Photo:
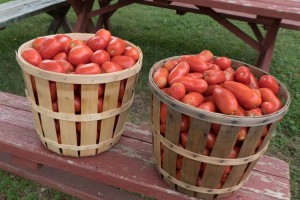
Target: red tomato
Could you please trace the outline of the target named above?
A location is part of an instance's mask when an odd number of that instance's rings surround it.
[[[59,102],[55,101],[53,102],[52,103],[52,109],[54,112],[58,112],[59,111],[58,107],[58,103]]]
[[[59,120],[55,120],[55,125],[56,133],[60,132],[60,125]]]
[[[261,145],[262,143],[262,139],[261,137],[258,141],[256,148],[258,149]]]
[[[261,108],[255,108],[247,111],[245,111],[245,115],[248,116],[262,116],[263,115],[262,112]]]
[[[215,64],[209,64],[208,70],[221,70],[219,66]]]
[[[263,114],[270,114],[275,112],[282,108],[282,104],[280,100],[274,93],[271,89],[267,88],[260,88],[259,90],[261,94],[262,102],[261,107]]]
[[[60,73],[66,73],[66,72],[65,68],[56,61],[50,60],[43,60],[43,62],[42,60],[38,66],[38,68],[49,71]]]
[[[216,139],[217,136],[212,132],[210,131],[208,134],[206,146],[207,147],[205,148],[212,149],[215,143]]]
[[[262,136],[260,137],[263,137],[267,135],[268,131],[268,129],[266,125],[263,129]]]
[[[235,80],[238,82],[242,83],[246,85],[249,85],[251,83],[251,79],[250,75],[251,73],[249,69],[245,66],[241,66],[238,68],[237,69],[235,73]]]
[[[68,53],[69,51],[69,47],[70,43],[72,40],[72,38],[64,34],[58,34],[54,36],[57,40],[57,41],[61,43],[63,47],[65,53]]]
[[[233,115],[237,112],[238,107],[238,103],[233,93],[228,90],[224,88],[215,88],[213,91],[213,96],[217,107],[220,111],[220,112],[224,114]]]
[[[36,49],[32,48],[29,48],[27,49],[22,52],[22,56],[24,60],[31,64],[35,66],[38,66],[42,60],[42,58],[40,54]]]
[[[225,71],[224,69],[225,76],[225,80],[228,81],[234,81],[235,77],[235,72],[233,68],[231,67],[227,68]]]
[[[121,71],[123,70],[121,66],[119,64],[112,62],[108,61],[104,63],[103,63],[101,67],[104,73],[110,73],[114,72]]]
[[[81,111],[81,100],[80,96],[75,95],[74,98],[74,105],[75,113],[80,113]]]
[[[179,62],[177,61],[179,60],[170,60],[166,62],[163,67],[165,68],[170,72],[177,66]]]
[[[161,122],[160,127],[160,131],[161,135],[165,136],[163,135],[165,135],[166,125],[167,124],[162,124]]]
[[[116,63],[120,65],[123,69],[127,69],[135,65],[136,61],[135,63],[135,60],[128,56],[120,55],[116,56],[115,56],[111,58],[111,61]]]
[[[168,108],[166,104],[162,103],[161,102],[160,113],[160,119],[161,123],[166,124],[167,114],[167,110]]]
[[[197,108],[208,111],[212,112],[216,112],[217,108],[216,110],[216,106],[215,103],[211,102],[205,102],[201,104],[197,107]]]
[[[244,141],[247,135],[248,129],[247,127],[241,127],[240,131],[238,133],[237,140],[240,141]]]
[[[126,83],[128,81],[124,80],[121,80],[120,83],[119,93],[118,98],[119,101],[122,101],[125,93]]]
[[[168,95],[169,95],[169,89],[171,88],[162,88],[161,91]]]
[[[165,68],[160,68],[156,70],[153,75],[153,80],[155,83],[159,88],[163,88],[167,86],[168,82],[168,78],[169,74],[168,70]]]
[[[193,72],[195,73],[188,73],[186,76],[194,78],[203,78],[204,77],[203,73],[197,72]]]
[[[136,48],[132,47],[126,47],[122,55],[131,57],[133,59],[136,61],[138,60],[140,55],[139,56],[139,52]]]
[[[215,64],[219,66],[221,70],[225,70],[229,68],[230,66],[231,68],[231,59],[230,59],[226,57],[220,57],[216,58],[215,60],[213,60],[212,64]]]
[[[186,148],[186,146],[188,138],[188,133],[186,132],[181,132],[180,135],[180,144],[184,147],[182,148]]]
[[[178,59],[178,63],[185,61],[186,63],[189,59],[189,58],[193,56],[194,55],[184,55],[180,56],[180,58]]]
[[[105,49],[107,45],[107,41],[101,37],[99,36],[93,36],[95,37],[91,37],[87,42],[87,45],[94,51],[101,50]]]
[[[208,50],[204,50],[195,56],[199,57],[202,61],[203,61],[207,63],[211,61],[213,59],[213,55],[211,51]]]
[[[67,56],[68,57],[66,53],[65,52],[62,52],[58,53],[58,54],[54,56],[53,60],[67,60]]]
[[[277,82],[274,77],[273,77],[270,75],[263,75],[263,77],[262,75],[258,81],[258,83],[259,87],[264,88],[268,88],[273,91],[273,93],[276,95],[277,94],[279,90],[279,86]]]
[[[240,116],[245,116],[246,114],[244,108],[239,105],[237,110],[236,111],[235,115]]]
[[[76,122],[76,130],[77,132],[81,132],[81,123],[80,122]]]
[[[203,73],[204,75],[204,80],[209,84],[207,85],[218,84],[223,83],[225,80],[226,79],[225,74],[223,71],[219,70],[208,70]]]
[[[190,117],[186,115],[182,114],[180,126],[180,131],[183,132],[188,132],[190,125]]]
[[[176,83],[172,85],[169,89],[168,94],[172,97],[177,100],[181,100],[185,95],[186,94],[186,90],[184,85],[180,83]]]
[[[103,103],[104,105],[103,98],[101,97],[99,98],[98,99],[98,113],[102,112],[103,110]]]
[[[39,49],[39,52],[42,58],[45,59],[51,59],[57,54],[63,51],[64,50],[64,46],[56,39],[53,37],[48,37],[43,43]]]
[[[257,80],[255,76],[250,72],[250,84],[247,85],[251,88],[258,89],[259,89],[258,81]]]
[[[100,74],[101,72],[101,70],[98,64],[93,63],[89,63],[87,64],[86,64],[79,66],[76,67],[74,72],[77,74]]]
[[[109,61],[110,61],[110,55],[104,50],[99,50],[95,51],[91,57],[91,62],[94,63],[98,64],[100,67],[104,62]]]
[[[56,83],[51,81],[50,80],[49,85],[50,90],[51,100],[52,102],[56,101],[57,97],[57,92]]]
[[[212,95],[214,89],[216,88],[220,88],[221,86],[220,85],[212,84],[213,85],[208,85],[207,89],[203,94],[204,96],[208,96]]]
[[[72,64],[74,65],[85,64],[89,63],[93,54],[94,53],[92,49],[91,50],[88,46],[84,46],[80,45],[82,46],[78,46],[71,49],[68,55],[68,61]]]
[[[111,35],[110,31],[109,31],[105,29],[101,29],[97,31],[95,35],[100,37],[104,39],[107,43],[111,40]]]
[[[204,98],[204,102],[210,102],[215,103],[213,96],[214,95],[208,95],[210,96],[205,96]]]
[[[122,39],[115,37],[108,43],[106,50],[110,55],[110,56],[114,57],[113,56],[121,55],[124,51],[126,47],[126,42]]]
[[[191,71],[195,72],[199,72],[202,73],[208,69],[208,64],[202,60],[201,59],[201,58],[196,56],[192,56],[190,57],[189,57],[188,61],[187,61],[190,67]]]
[[[261,97],[260,96],[256,91],[241,83],[233,81],[226,81],[223,85],[224,87],[232,92],[238,101],[240,105],[244,107],[246,109],[251,109],[259,107],[262,101]]]
[[[187,62],[183,61],[184,62],[181,62],[177,65],[176,66],[170,73],[168,77],[168,82],[171,83],[169,82],[175,79],[179,78],[188,74],[190,70],[189,64]]]
[[[176,169],[181,169],[182,167],[183,160],[183,156],[179,155],[177,156],[176,165]]]
[[[194,107],[198,107],[204,100],[203,94],[202,96],[200,93],[196,92],[191,92],[187,94],[181,99],[181,103],[182,102],[189,105]]]
[[[237,158],[240,151],[240,148],[235,146],[231,151],[229,157],[229,158],[233,159]]]
[[[182,76],[182,77],[174,79],[170,82],[170,85],[173,85],[175,83],[182,83],[185,87],[187,92],[195,92],[202,93],[207,90],[207,86],[208,86],[205,80],[201,79],[195,78],[184,76]]]
[[[74,68],[72,64],[65,60],[57,60],[56,62],[60,65],[61,65],[65,68],[66,72],[66,73],[70,73],[74,71]]]
[[[74,40],[70,41],[69,46],[69,51],[74,48],[78,46],[86,46],[86,42],[82,41],[84,40],[76,39],[72,39]]]
[[[37,39],[36,37],[33,43],[33,48],[37,50],[38,52],[40,48],[44,42],[47,38],[48,37],[38,37]]]
[[[218,133],[220,129],[221,125],[216,123],[212,123],[211,125],[211,129],[215,134],[219,134]]]

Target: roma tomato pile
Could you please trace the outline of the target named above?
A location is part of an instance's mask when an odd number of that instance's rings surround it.
[[[73,39],[67,35],[63,34],[59,34],[51,36],[39,37],[34,40],[32,48],[28,48],[22,52],[22,58],[29,63],[34,66],[44,70],[60,73],[70,74],[97,74],[115,72],[130,68],[134,65],[139,58],[139,54],[138,50],[132,47],[127,47],[126,42],[122,39],[111,35],[110,31],[103,29],[99,29],[94,36],[85,41],[78,39]]]
[[[278,96],[279,86],[275,78],[270,75],[264,75],[260,77],[256,77],[246,66],[240,66],[234,70],[231,59],[226,57],[219,57],[215,58],[209,50],[205,50],[195,55],[185,55],[175,58],[167,60],[162,67],[154,71],[152,78],[155,84],[166,94],[178,101],[198,109],[204,110],[210,112],[232,115],[243,117],[250,117],[261,116],[274,113],[282,108],[282,104]],[[181,113],[179,146],[186,149],[190,125],[190,116]],[[212,123],[210,130],[207,136],[206,148],[201,154],[209,156],[214,146],[221,124]],[[240,127],[236,140],[235,145],[229,157],[233,159],[236,158],[247,135],[249,127]],[[161,102],[160,113],[160,135],[165,136],[168,106]],[[183,157],[178,154],[176,165],[177,173],[176,178],[180,181],[180,177]],[[231,170],[232,166],[227,166],[220,182],[216,189],[221,188]],[[199,186],[206,167],[205,162],[200,165],[198,181],[196,185]],[[256,151],[259,147],[268,131],[269,125],[266,125],[257,144]],[[164,156],[164,147],[161,142],[161,163],[163,166]]]

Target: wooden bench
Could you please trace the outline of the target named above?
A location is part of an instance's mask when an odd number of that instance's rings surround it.
[[[177,10],[175,11],[179,14],[184,14],[189,12],[207,15],[226,28],[256,51],[258,55],[255,66],[260,67],[268,72],[271,64],[272,55],[274,50],[276,38],[279,28],[286,28],[294,30],[300,30],[300,2],[292,0],[234,0],[230,1],[218,0],[136,0],[124,0],[113,3],[109,0],[98,0],[101,8],[93,10],[93,5],[95,0],[69,0],[69,1],[78,17],[74,30],[76,32],[93,32],[104,25],[106,28],[110,28],[109,19],[116,10],[125,6],[136,3]],[[250,27],[256,37],[254,38],[234,24],[229,19],[237,20],[249,23]],[[99,15],[99,18],[95,28],[91,18]],[[264,35],[258,25],[262,24],[267,31]]]
[[[21,20],[25,18],[45,12],[53,17],[53,20],[48,30],[49,33],[56,33],[61,25],[66,33],[73,32],[67,20],[66,15],[71,5],[65,0],[14,0],[6,3],[0,4],[0,30],[5,28],[9,24]]]
[[[156,169],[152,159],[152,153],[151,134],[148,126],[138,126],[130,123],[126,123],[124,133],[119,142],[116,146],[108,151],[94,157],[76,158],[61,156],[50,151],[42,145],[35,131],[28,101],[23,97],[0,92],[0,168],[25,178],[32,180],[82,199],[107,199],[111,200],[118,199],[141,199],[145,196],[163,200],[167,199],[169,200],[190,199],[189,197],[178,192],[171,190],[168,186],[160,177]],[[290,199],[290,189],[289,166],[286,162],[272,157],[263,156],[259,161],[248,181],[243,187],[226,200],[243,199],[271,200],[274,199]],[[144,195],[140,196],[133,193]]]

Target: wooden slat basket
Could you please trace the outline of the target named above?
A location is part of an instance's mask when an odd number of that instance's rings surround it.
[[[140,49],[130,42],[126,41],[127,46],[131,46],[137,49],[140,53],[140,57],[136,64],[130,68],[122,71],[106,74],[90,75],[68,74],[61,74],[49,71],[45,71],[31,65],[24,60],[21,55],[24,50],[32,46],[34,40],[30,40],[19,47],[16,58],[22,70],[25,84],[27,98],[31,104],[34,121],[36,130],[44,146],[50,150],[61,155],[76,157],[92,156],[108,150],[116,144],[120,139],[128,112],[133,101],[135,85],[137,81],[139,72],[141,68],[143,55]],[[86,40],[94,35],[92,34],[71,33],[67,35],[74,39],[79,39]],[[53,92],[57,91],[57,99],[58,112],[53,111],[53,100],[51,97]],[[75,94],[80,96],[81,107],[79,112],[75,111],[74,104],[79,99],[75,99]],[[98,91],[100,87],[105,90],[103,96],[98,97]],[[102,97],[103,107],[102,111],[98,111],[98,105],[102,102],[98,99]],[[118,93],[121,87],[125,88],[124,94]]]
[[[162,67],[166,61],[179,57],[173,57],[158,62],[153,66],[149,74],[149,85],[152,95],[152,112],[151,110],[152,119],[153,156],[158,170],[161,176],[172,188],[189,195],[195,197],[207,199],[218,198],[229,196],[235,191],[242,187],[247,180],[252,170],[261,156],[266,151],[273,132],[276,128],[279,122],[287,111],[290,103],[290,96],[286,88],[277,80],[280,86],[279,96],[282,100],[284,105],[282,109],[270,115],[266,115],[259,117],[246,117],[232,116],[200,110],[183,103],[172,98],[163,92],[157,87],[152,78],[153,74],[157,69]],[[185,148],[180,145],[180,125],[183,116],[188,116],[190,123],[187,137],[187,143]],[[210,131],[217,123],[220,127],[213,147],[207,153],[207,140]],[[247,66],[256,77],[260,77],[267,73],[250,65],[237,61],[232,60],[232,68],[236,68],[242,65]],[[167,115],[165,131],[161,134],[160,119],[160,112],[162,104],[167,105]],[[248,131],[245,140],[241,143],[237,141],[238,133],[242,127],[248,127]],[[236,158],[229,158],[237,144],[239,147]]]

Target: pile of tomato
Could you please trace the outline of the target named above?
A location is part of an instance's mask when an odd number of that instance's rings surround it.
[[[59,34],[52,36],[39,37],[34,40],[32,48],[28,48],[22,52],[22,58],[29,63],[41,69],[59,73],[84,74],[94,74],[109,73],[123,70],[133,66],[139,58],[139,53],[137,49],[127,46],[125,41],[122,39],[111,35],[110,31],[103,29],[99,29],[94,36],[85,41],[78,39],[73,39],[67,35],[63,34]]]
[[[156,70],[153,74],[153,80],[157,86],[165,93],[174,99],[174,101],[179,101],[192,107],[210,112],[247,117],[260,116],[271,114],[282,108],[282,103],[278,97],[279,85],[275,78],[270,75],[266,75],[256,78],[246,66],[240,66],[235,70],[231,65],[231,59],[227,57],[219,57],[215,58],[209,50],[205,50],[195,55],[185,55],[166,61],[162,67]],[[180,128],[179,147],[186,148],[190,123],[190,116],[182,114]],[[207,138],[206,148],[202,154],[209,156],[216,140],[221,124],[212,123]],[[249,129],[249,127],[241,127],[236,139],[236,143],[228,158],[236,158]],[[165,135],[168,105],[161,103],[160,116],[160,132],[163,137]],[[222,178],[217,188],[221,188],[231,170],[231,166],[227,166],[224,171]],[[179,155],[176,162],[177,174],[176,178],[180,180],[180,173],[183,157]],[[260,139],[258,142],[256,149],[258,149],[268,131],[269,125],[265,125]],[[196,185],[199,186],[206,167],[206,163],[202,163],[200,168],[198,181]],[[161,163],[163,166],[164,154],[164,148],[161,144]]]
[[[35,38],[32,47],[24,50],[21,55],[22,55],[23,59],[35,67],[48,71],[66,74],[67,77],[70,74],[75,74],[85,75],[110,73],[125,70],[134,66],[140,57],[139,51],[135,48],[128,45],[123,39],[113,36],[110,31],[104,29],[100,29],[91,37],[86,41],[79,39],[74,39],[65,34],[60,34]],[[78,84],[74,84],[74,108],[75,114],[81,114],[81,86]],[[57,100],[57,94],[56,83],[53,81],[49,81],[49,86],[52,105],[52,110],[55,112],[59,112],[59,108]],[[99,84],[98,89],[98,113],[103,111],[105,84]],[[118,97],[118,106],[120,108],[125,91],[126,83],[126,79],[120,81],[120,87]],[[36,83],[34,77],[31,75],[31,81],[36,103],[38,103],[38,99]],[[59,143],[61,143],[59,120],[55,120],[55,125]],[[81,122],[76,122],[76,127],[77,133],[80,133],[81,127]],[[101,120],[98,120],[98,133],[100,130]]]

